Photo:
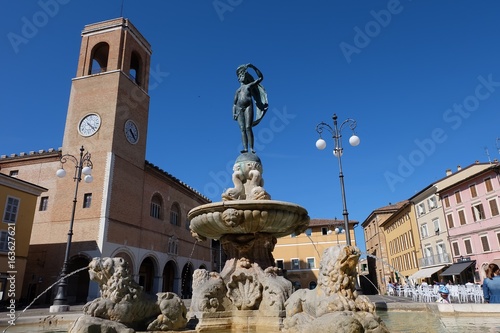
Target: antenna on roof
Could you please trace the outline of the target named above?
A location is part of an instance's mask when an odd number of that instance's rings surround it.
[[[121,17],[123,17],[123,10],[124,0],[121,1],[120,18]]]
[[[496,141],[496,146],[498,154],[500,155],[500,138],[497,138]]]
[[[486,154],[488,158],[488,161],[491,165],[491,161],[489,151],[487,147],[484,147],[485,151]]]

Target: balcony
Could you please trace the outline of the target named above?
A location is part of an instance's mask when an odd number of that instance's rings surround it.
[[[450,264],[452,263],[451,256],[447,253],[441,253],[443,254],[432,255],[434,256],[425,257],[419,260],[419,267],[422,267],[420,268],[441,264]]]

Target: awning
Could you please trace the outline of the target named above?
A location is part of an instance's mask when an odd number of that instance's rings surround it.
[[[425,268],[420,270],[409,276],[409,279],[413,279],[415,280],[421,278],[425,278],[433,276],[431,275],[445,267],[444,265],[440,266],[437,266]]]
[[[446,276],[459,275],[466,269],[472,265],[475,264],[475,261],[468,261],[466,262],[462,262],[456,263],[451,265],[447,270],[440,274],[440,276]]]

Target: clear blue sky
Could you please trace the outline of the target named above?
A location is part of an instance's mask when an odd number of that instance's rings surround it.
[[[240,132],[231,115],[234,92],[238,85],[234,69],[241,64],[252,62],[263,72],[270,105],[269,112],[255,130],[258,154],[264,165],[265,188],[274,199],[297,203],[306,208],[312,218],[342,218],[342,212],[337,159],[330,153],[334,141],[326,135],[327,150],[317,151],[315,126],[322,121],[330,122],[334,112],[341,120],[356,118],[361,144],[356,148],[348,146],[349,128],[343,129],[345,187],[350,218],[363,222],[374,209],[406,199],[446,174],[445,170],[468,165],[477,160],[484,162],[498,157],[500,89],[500,3],[496,1],[392,1],[275,1],[253,0],[189,1],[123,1],[123,16],[129,18],[153,46],[152,62],[150,118],[147,146],[147,159],[215,201],[220,200],[220,193],[232,185],[229,181],[231,167],[240,150]],[[81,39],[79,34],[85,25],[121,16],[121,1],[96,1],[41,0],[37,1],[11,1],[3,3],[0,22],[2,73],[0,103],[2,122],[0,155],[61,147],[71,81],[75,74]],[[357,227],[357,242],[364,242],[362,229]]]

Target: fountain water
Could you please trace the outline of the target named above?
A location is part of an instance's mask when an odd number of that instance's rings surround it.
[[[85,269],[88,269],[88,267],[83,267],[81,268],[76,270],[68,274],[67,274],[56,281],[41,293],[33,299],[33,301],[24,308],[22,312],[21,312],[16,316],[10,320],[9,321],[9,326],[6,327],[2,332],[2,333],[6,333],[9,328],[15,325],[15,324],[19,317],[21,317],[39,298],[65,278],[68,278],[73,275]]]

